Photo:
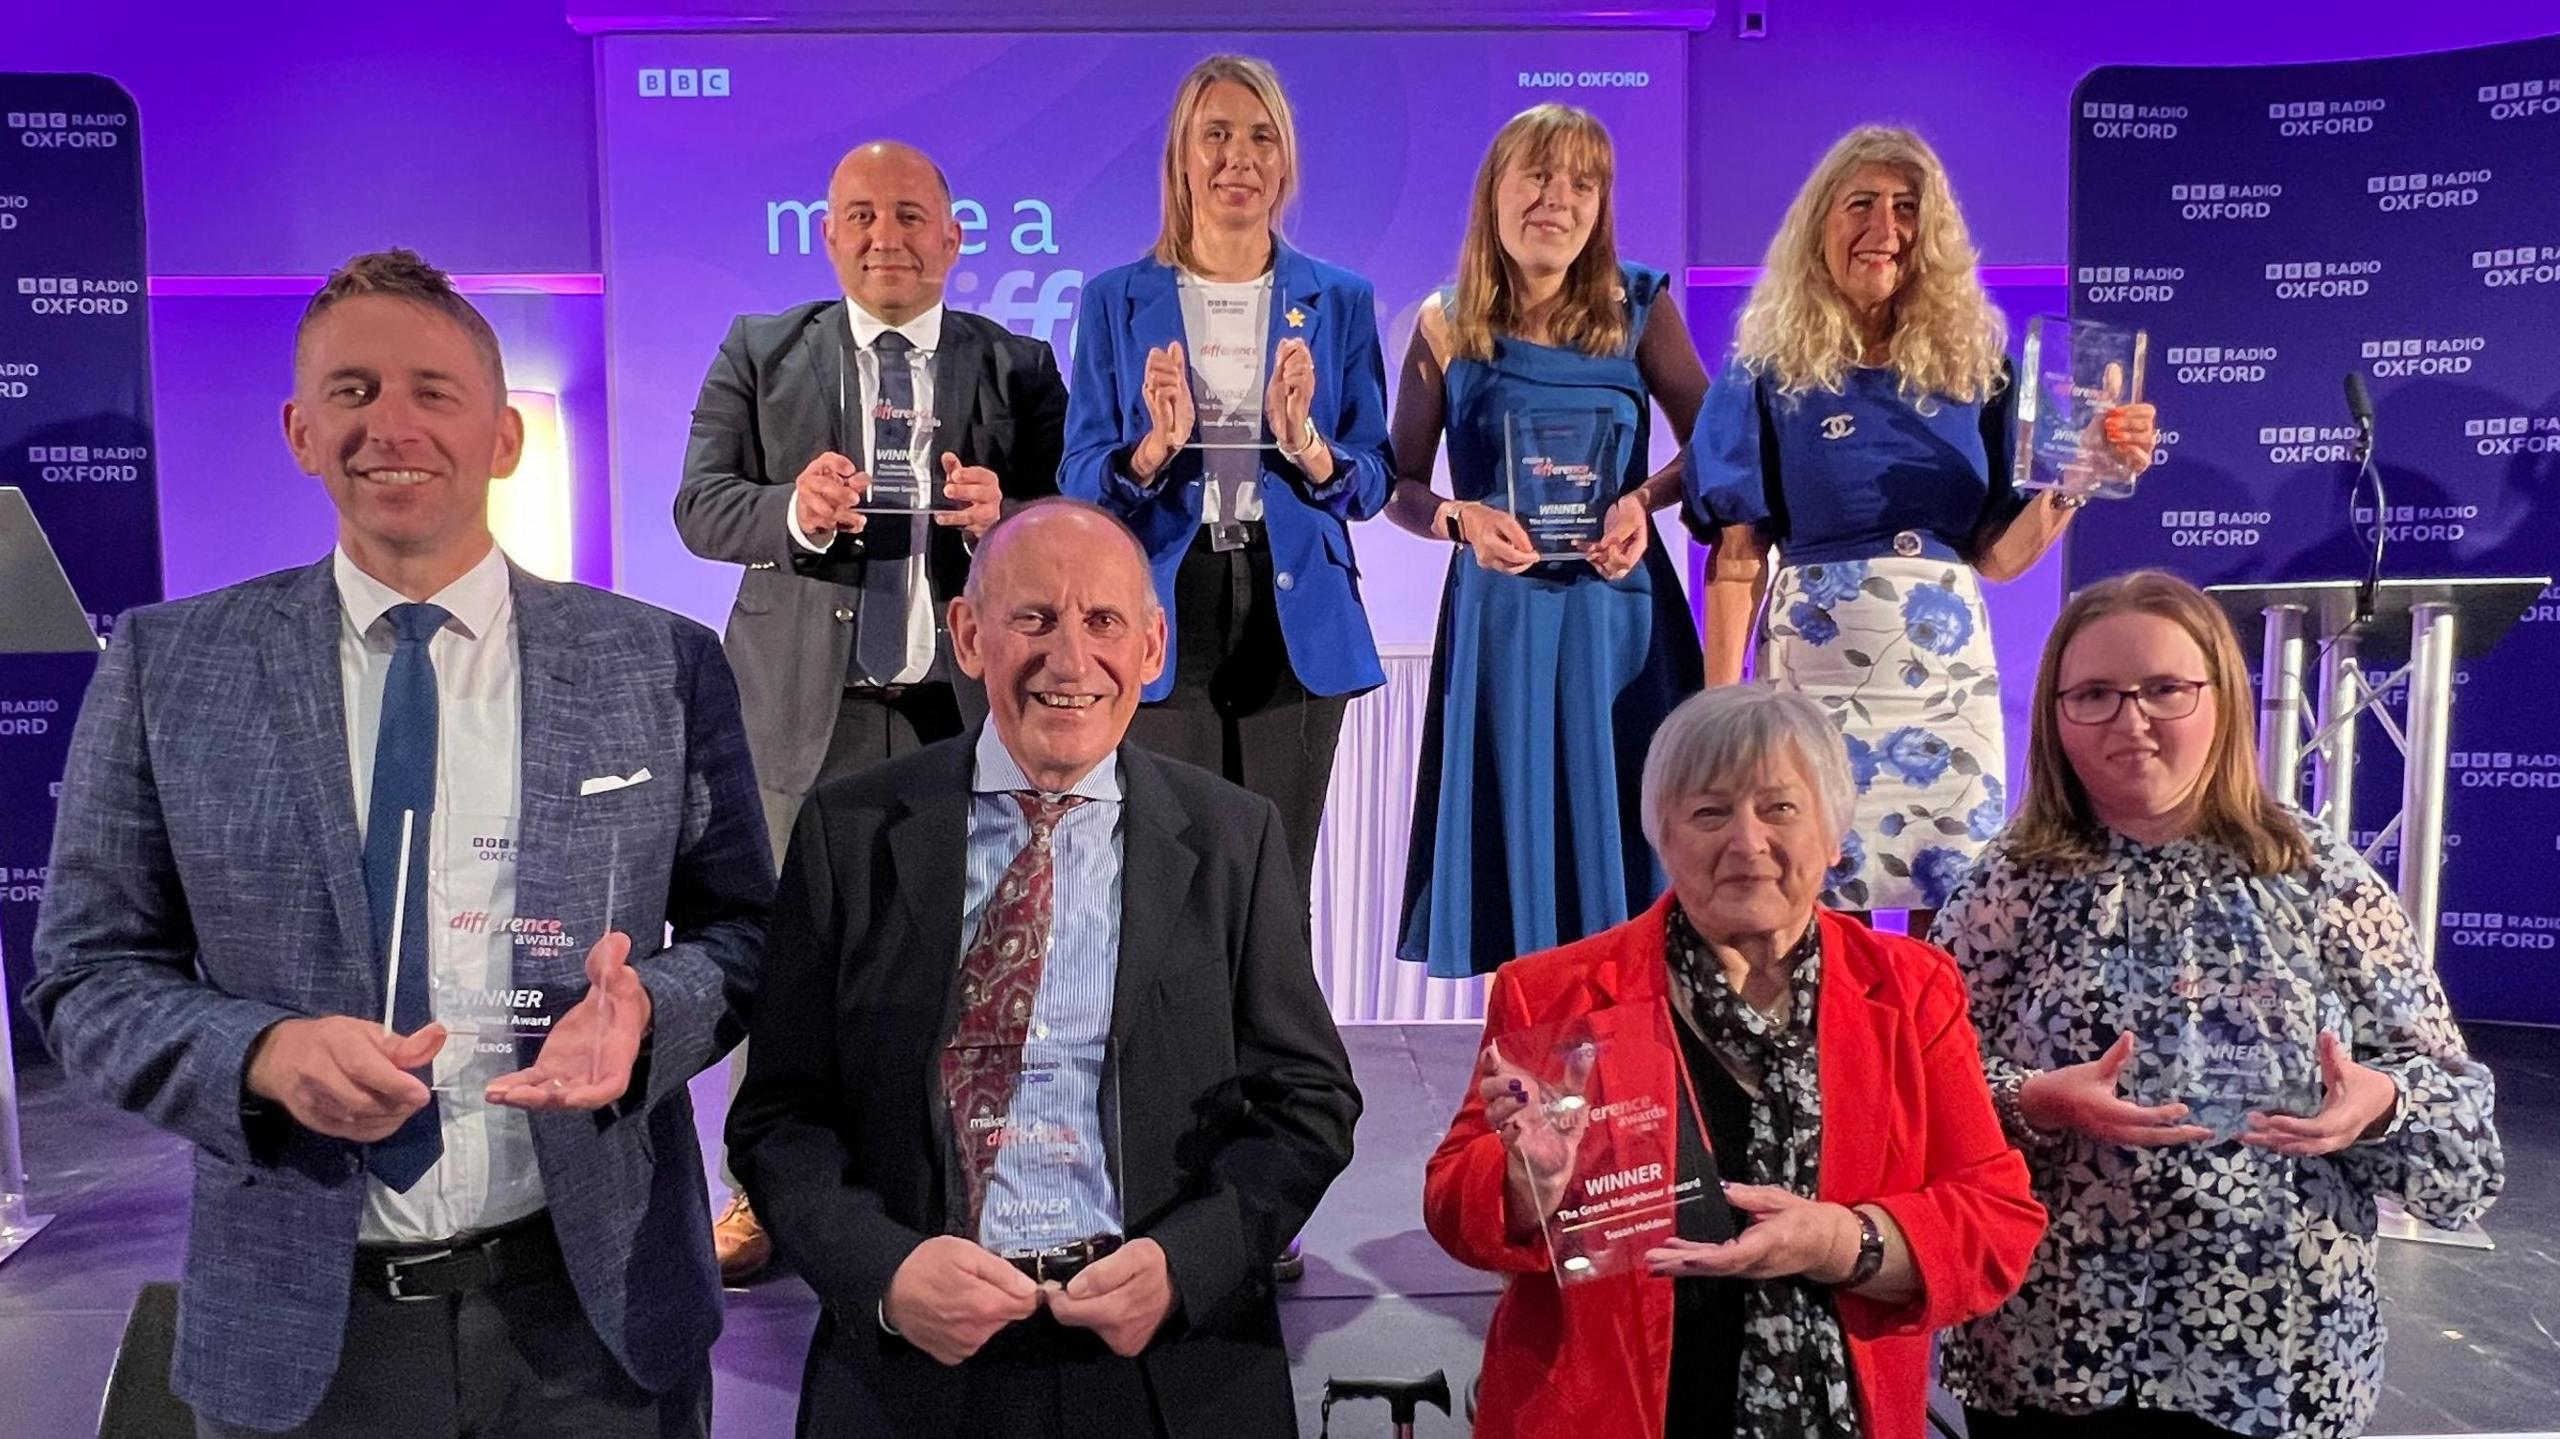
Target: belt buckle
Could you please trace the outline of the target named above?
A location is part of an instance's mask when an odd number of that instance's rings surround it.
[[[1210,525],[1212,552],[1228,552],[1248,548],[1251,542],[1251,533],[1246,521],[1221,521]]]
[[[1924,551],[1924,541],[1916,531],[1906,529],[1898,532],[1893,536],[1892,544],[1895,554],[1904,557],[1919,557]]]
[[[459,1252],[450,1246],[430,1253],[411,1256],[402,1260],[385,1261],[385,1287],[389,1298],[395,1302],[416,1302],[437,1299],[440,1295],[406,1292],[405,1278],[412,1269],[453,1257]]]

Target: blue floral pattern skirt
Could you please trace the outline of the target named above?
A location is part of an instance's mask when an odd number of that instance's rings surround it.
[[[1843,733],[1857,794],[1855,818],[1822,897],[1825,905],[1850,910],[1940,908],[1970,871],[1975,857],[2004,821],[2006,763],[1996,662],[1978,577],[1961,562],[1887,557],[1779,568],[1760,638],[1759,676],[1817,699]]]

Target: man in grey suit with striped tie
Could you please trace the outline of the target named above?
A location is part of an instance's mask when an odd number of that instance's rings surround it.
[[[317,564],[125,615],[85,700],[66,774],[29,1005],[69,1072],[194,1144],[195,1187],[172,1385],[196,1410],[200,1434],[428,1439],[704,1435],[719,1299],[686,1081],[736,1041],[755,982],[773,875],[733,682],[714,636],[689,621],[601,591],[539,580],[510,566],[487,525],[487,486],[513,469],[522,442],[493,332],[440,271],[397,249],[350,260],[311,301],[300,326],[284,433],[299,465],[325,486],[340,516],[336,552]]]

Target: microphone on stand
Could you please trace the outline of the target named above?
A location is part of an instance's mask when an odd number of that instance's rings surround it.
[[[2372,401],[2361,372],[2351,371],[2345,375],[2344,386],[2348,408],[2360,431],[2355,459],[2360,466],[2369,463],[2374,443],[2375,419]]]
[[[2381,476],[2375,461],[2375,412],[2365,378],[2360,372],[2350,370],[2343,379],[2347,407],[2359,430],[2354,456],[2358,469],[2350,499],[2351,518],[2355,501],[2369,483],[2373,493],[2373,547],[2367,575],[2357,589],[2353,628],[2360,631],[2371,623],[2375,612],[2375,597],[2381,575],[2388,510]]]

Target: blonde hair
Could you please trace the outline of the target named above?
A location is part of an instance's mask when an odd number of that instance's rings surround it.
[[[1477,173],[1448,321],[1451,358],[1491,359],[1497,334],[1515,329],[1521,317],[1512,270],[1501,244],[1497,195],[1503,176],[1515,165],[1546,165],[1595,180],[1600,195],[1591,235],[1567,272],[1548,330],[1552,343],[1596,356],[1612,355],[1626,345],[1629,327],[1614,241],[1614,152],[1606,127],[1585,110],[1558,104],[1543,104],[1517,114],[1498,131]]]
[[[2071,596],[2058,616],[2045,644],[2034,696],[2026,796],[2004,835],[2005,850],[2021,864],[2053,863],[2070,869],[2097,862],[2105,853],[2105,839],[2084,787],[2062,748],[2058,708],[2062,659],[2072,640],[2091,623],[2113,614],[2141,614],[2168,620],[2186,632],[2202,651],[2216,704],[2215,731],[2192,804],[2197,812],[2197,832],[2234,852],[2256,876],[2306,869],[2313,857],[2308,837],[2260,781],[2251,722],[2257,713],[2250,671],[2231,622],[2211,599],[2189,582],[2161,571],[2143,570],[2098,582]]]
[[[1298,148],[1292,109],[1275,70],[1263,59],[1233,54],[1215,54],[1200,61],[1184,78],[1177,91],[1166,136],[1162,170],[1162,222],[1151,254],[1159,263],[1185,270],[1198,269],[1192,242],[1194,207],[1184,172],[1184,151],[1197,110],[1210,87],[1222,81],[1242,86],[1264,106],[1277,130],[1282,170],[1271,207],[1273,231],[1279,233],[1283,213],[1297,193],[1299,181]]]
[[[1904,258],[1905,277],[1893,300],[1889,351],[1903,397],[1917,403],[1938,395],[1966,404],[1989,399],[2001,383],[2006,335],[2006,319],[1987,297],[1977,274],[1978,260],[1943,164],[1926,142],[1909,129],[1870,125],[1855,129],[1834,144],[1799,190],[1765,256],[1763,272],[1738,323],[1736,353],[1754,372],[1776,378],[1781,395],[1840,391],[1863,346],[1851,307],[1830,276],[1824,253],[1824,224],[1842,186],[1861,167],[1881,163],[1902,175],[1919,193],[1914,241]]]

